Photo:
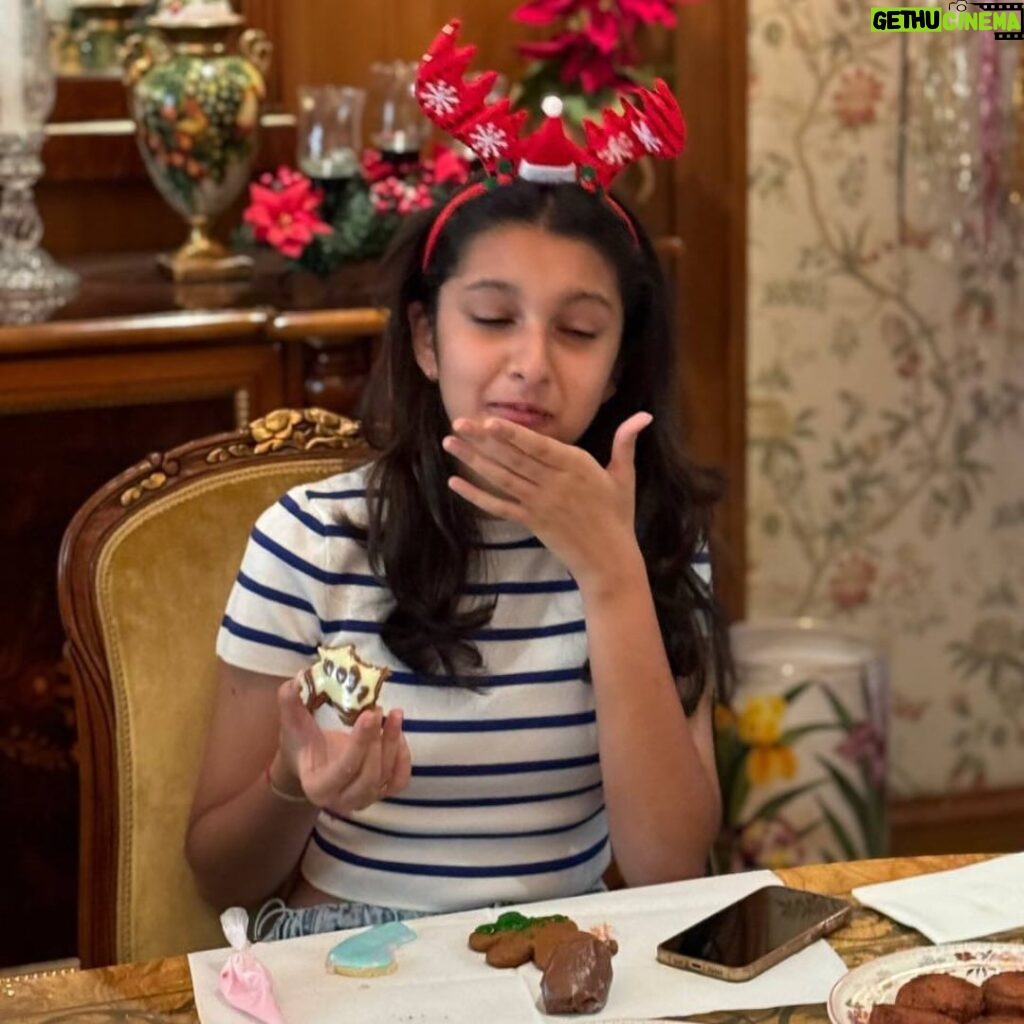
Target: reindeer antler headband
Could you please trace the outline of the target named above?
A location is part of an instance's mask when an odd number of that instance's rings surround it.
[[[426,269],[441,231],[457,208],[490,188],[518,178],[543,183],[570,182],[601,195],[624,221],[635,240],[635,230],[624,210],[604,191],[624,168],[644,155],[671,158],[683,151],[687,128],[679,104],[663,80],[657,79],[654,90],[638,88],[629,91],[632,99],[640,101],[640,108],[624,97],[622,114],[606,108],[599,123],[584,121],[585,149],[569,140],[560,117],[550,113],[539,129],[528,135],[521,135],[527,112],[511,110],[507,97],[490,104],[486,100],[498,75],[489,70],[467,80],[465,74],[477,48],[472,45],[457,47],[460,20],[454,18],[441,30],[420,62],[414,92],[423,111],[433,122],[474,151],[489,177],[457,193],[437,216],[425,245],[422,266]]]

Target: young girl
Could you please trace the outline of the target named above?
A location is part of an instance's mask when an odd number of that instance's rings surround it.
[[[411,223],[389,258],[390,318],[383,351],[365,397],[364,434],[380,455],[369,466],[290,492],[262,515],[253,531],[218,639],[221,678],[187,839],[187,853],[201,890],[214,905],[258,904],[291,883],[287,908],[278,900],[257,925],[263,939],[483,906],[569,896],[599,889],[612,855],[626,884],[643,885],[702,875],[720,817],[711,723],[713,680],[725,653],[721,623],[709,590],[705,545],[715,480],[690,466],[676,446],[675,346],[660,269],[644,230],[621,206],[574,183],[539,183],[521,178],[465,195]],[[365,661],[391,668],[378,708],[347,729],[328,707],[310,716],[298,696],[298,678],[323,647],[350,643]]]

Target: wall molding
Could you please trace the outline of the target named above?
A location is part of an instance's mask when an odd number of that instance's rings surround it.
[[[1017,788],[925,797],[896,801],[890,807],[891,852],[894,856],[970,852],[1012,852],[1024,850],[1024,787]]]

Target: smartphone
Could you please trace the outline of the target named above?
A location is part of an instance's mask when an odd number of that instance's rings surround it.
[[[736,981],[748,980],[841,926],[849,916],[853,906],[842,900],[777,885],[758,890],[659,944],[657,948],[657,961],[671,966],[694,971],[723,980]]]

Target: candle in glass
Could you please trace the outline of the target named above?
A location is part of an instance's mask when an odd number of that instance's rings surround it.
[[[414,88],[417,65],[412,62],[398,60],[390,62],[378,62],[370,65],[374,81],[372,118],[377,127],[372,136],[373,145],[386,156],[399,157],[411,157],[418,153],[426,137],[428,126],[416,100]]]
[[[24,110],[22,0],[0,0],[0,22],[4,27],[0,34],[0,133],[21,134],[27,128]]]
[[[297,128],[299,169],[304,173],[319,180],[346,179],[356,175],[359,165],[358,154],[361,148],[361,127],[365,97],[365,90],[345,86],[323,85],[299,87],[299,115]]]

